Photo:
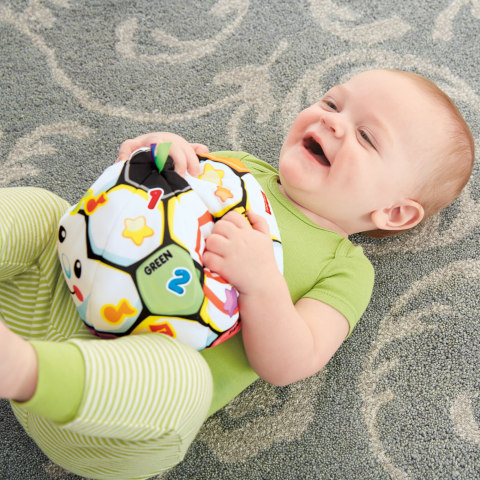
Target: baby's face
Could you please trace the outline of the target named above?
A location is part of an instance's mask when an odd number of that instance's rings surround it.
[[[411,79],[394,72],[377,70],[361,73],[342,85],[335,86],[318,102],[300,113],[292,125],[281,151],[279,171],[283,192],[303,211],[313,219],[317,216],[339,225],[348,234],[371,229],[371,213],[415,196],[421,169],[425,167],[425,162],[432,162],[431,150],[443,140],[438,125],[440,116],[438,107]]]

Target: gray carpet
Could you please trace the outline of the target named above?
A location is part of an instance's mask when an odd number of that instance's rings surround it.
[[[299,109],[316,100],[331,85],[363,69],[386,67],[414,70],[434,80],[456,100],[478,139],[480,132],[480,2],[476,0],[404,1],[276,0],[178,0],[136,1],[14,0],[0,3],[0,185],[39,185],[74,202],[113,159],[122,140],[151,130],[170,130],[215,149],[243,149],[275,165],[285,131]],[[472,480],[480,478],[479,301],[479,165],[466,191],[455,204],[414,234],[397,239],[372,242],[359,237],[378,272],[373,300],[359,326],[324,371],[314,377],[285,388],[276,388],[259,381],[206,423],[182,464],[162,477],[169,480],[202,479],[285,479]],[[0,479],[70,480],[76,478],[52,464],[23,433],[5,401],[0,402]]]

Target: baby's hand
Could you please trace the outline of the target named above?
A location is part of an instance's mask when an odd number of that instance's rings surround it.
[[[121,145],[119,151],[119,155],[116,161],[122,161],[127,160],[134,151],[140,148],[149,147],[153,144],[168,142],[172,143],[171,144],[169,155],[172,157],[175,165],[175,170],[179,175],[184,176],[187,171],[193,176],[198,176],[200,172],[199,163],[197,154],[207,154],[209,151],[208,147],[202,144],[190,143],[180,136],[169,132],[154,132],[124,141]]]
[[[248,220],[238,212],[232,211],[227,214],[220,220],[216,222],[212,231],[206,240],[206,248],[203,258],[205,266],[225,279],[235,287],[240,293],[257,292],[269,285],[269,279],[280,273],[277,266],[274,255],[273,243],[270,234],[268,225],[265,219],[252,211],[247,212]]]

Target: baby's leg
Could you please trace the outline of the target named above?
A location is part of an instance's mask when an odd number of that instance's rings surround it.
[[[6,188],[0,189],[0,281],[8,279],[24,272],[37,262],[38,258],[51,243],[52,237],[56,237],[59,220],[69,205],[66,201],[45,190],[31,187],[21,187],[17,188]]]
[[[41,300],[41,292],[49,287],[49,280],[40,280],[48,275],[43,260],[47,251],[51,254],[54,249],[58,220],[68,207],[68,203],[51,193],[41,189],[25,187],[0,189],[0,397],[24,401],[31,397],[35,390],[37,374],[37,364],[33,347],[13,332],[20,333],[29,338],[34,337],[49,329],[38,321],[39,317],[36,313],[47,300]]]
[[[12,331],[27,339],[46,339],[47,332],[52,329],[50,314],[52,309],[59,283],[60,273],[56,251],[56,240],[59,220],[68,207],[68,203],[50,192],[38,188],[23,187],[0,189],[0,317]]]
[[[82,340],[73,342],[80,350],[84,359],[86,375],[82,402],[74,418],[69,421],[59,424],[37,415],[30,414],[26,423],[29,433],[40,447],[54,462],[83,477],[101,479],[133,479],[150,478],[180,462],[208,414],[213,387],[210,370],[198,353],[164,334],[148,334],[127,336],[116,340]],[[15,403],[14,408],[20,418],[22,414]]]
[[[13,399],[20,401],[25,401],[31,398],[35,391],[38,374],[38,366],[36,354],[32,346],[18,335],[9,330],[4,323],[0,320],[0,398]]]
[[[89,478],[115,479],[122,478],[147,478],[168,468],[180,461],[208,413],[213,389],[210,369],[199,353],[166,336],[158,334],[134,335],[111,341],[94,339],[87,333],[64,284],[56,252],[57,223],[68,205],[58,197],[38,189],[0,189],[0,316],[13,331],[28,339],[33,339],[40,365],[39,386],[32,400],[34,405],[13,403],[14,412],[28,433],[51,459],[67,469]],[[47,362],[57,346],[78,350],[85,373],[80,405],[68,420],[59,420],[53,415],[46,415],[45,410],[56,412],[57,395],[50,396],[48,377],[55,378],[59,372],[58,361]],[[0,334],[6,341],[21,340],[2,325]],[[67,377],[75,377],[79,369],[67,368]],[[62,365],[73,365],[62,358]],[[55,380],[54,385],[65,385]]]

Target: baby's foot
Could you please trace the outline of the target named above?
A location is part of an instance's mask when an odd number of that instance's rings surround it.
[[[35,391],[37,383],[38,373],[38,363],[35,351],[32,346],[18,335],[9,330],[1,319],[0,321],[0,398],[12,399],[23,402],[31,398]]]

